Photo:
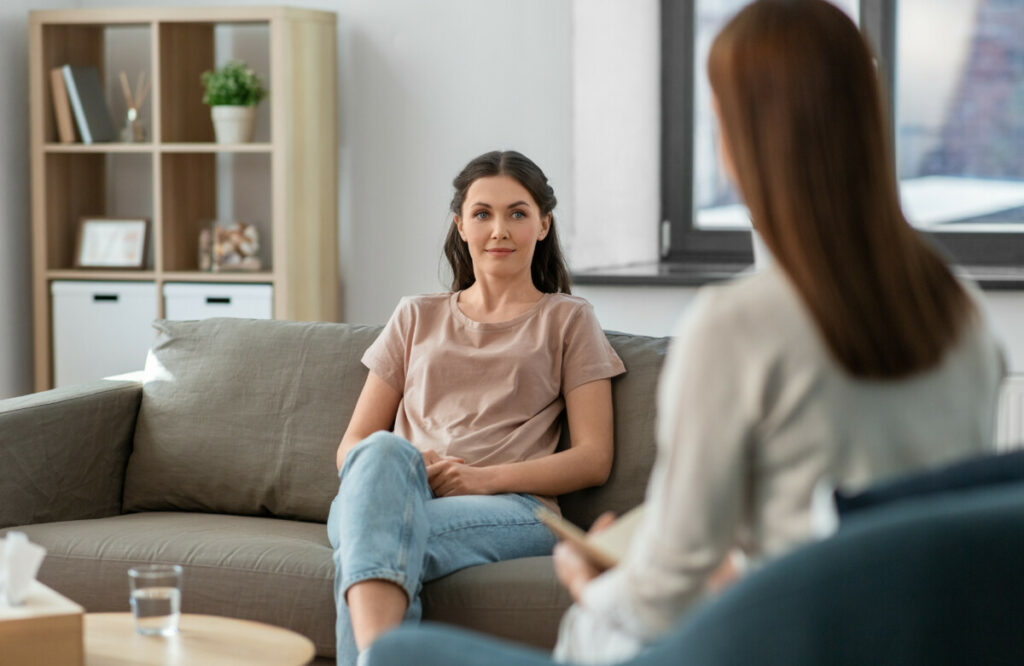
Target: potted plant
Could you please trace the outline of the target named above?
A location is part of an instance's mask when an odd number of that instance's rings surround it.
[[[201,76],[201,82],[205,89],[202,102],[211,106],[211,115],[214,125],[216,139],[218,143],[247,143],[251,138],[256,106],[267,94],[259,77],[244,62],[235,60],[229,62],[220,69],[204,72]]]

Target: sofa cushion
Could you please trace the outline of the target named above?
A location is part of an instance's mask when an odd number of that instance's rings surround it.
[[[88,520],[40,524],[16,528],[48,551],[39,573],[40,581],[82,605],[88,612],[129,611],[127,568],[142,563],[170,563],[183,565],[182,611],[249,619],[289,628],[312,639],[320,655],[333,656],[335,612],[333,593],[334,564],[323,524],[265,518],[166,512],[152,512]]]
[[[49,550],[38,575],[42,582],[82,605],[89,612],[128,611],[127,568],[142,563],[172,563],[184,566],[182,611],[248,619],[285,627],[311,638],[321,656],[335,655],[333,589],[334,563],[323,524],[268,518],[169,512],[149,512],[98,519],[32,525],[16,528]],[[426,585],[423,592],[424,619],[452,623],[550,649],[554,645],[559,619],[572,600],[555,578],[551,557],[535,557],[470,567]]]
[[[381,328],[336,324],[220,319],[195,322],[157,321],[159,336],[149,355],[135,440],[125,479],[124,510],[184,510],[284,517],[324,521],[337,489],[334,455],[368,372],[359,360]],[[606,509],[622,513],[641,502],[655,455],[655,397],[658,378],[669,340],[609,332],[607,337],[626,365],[627,373],[614,379],[615,463],[607,484],[562,496],[559,501],[567,518],[584,527]],[[563,429],[561,447],[569,443],[568,427]]]
[[[657,383],[670,339],[607,332],[607,337],[627,368],[627,372],[612,380],[614,411],[614,433],[615,459],[609,479],[604,485],[575,492],[559,497],[559,503],[565,517],[582,527],[587,527],[604,511],[613,511],[620,515],[643,501],[646,486],[656,454],[655,425]],[[568,446],[570,433],[564,426],[559,449]]]
[[[359,360],[381,328],[336,324],[234,319],[212,319],[201,321],[156,321],[159,334],[148,357],[134,445],[125,477],[124,510],[131,511],[175,509],[246,515],[267,515],[325,522],[337,485],[335,453],[368,372]]]
[[[517,559],[466,568],[426,585],[423,592],[424,619],[457,625],[496,636],[526,643],[549,650],[555,646],[560,619],[573,600],[556,578],[551,555]]]

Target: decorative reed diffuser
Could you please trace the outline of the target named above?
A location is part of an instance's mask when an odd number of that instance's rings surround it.
[[[142,142],[146,140],[145,131],[140,114],[141,107],[149,91],[150,83],[146,78],[144,71],[140,71],[137,78],[134,96],[130,88],[126,74],[122,69],[119,76],[127,108],[124,126],[121,131],[121,141],[131,143]]]

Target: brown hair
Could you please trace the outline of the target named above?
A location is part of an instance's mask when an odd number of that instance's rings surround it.
[[[826,0],[758,0],[739,12],[714,40],[708,60],[708,75],[717,100],[725,147],[732,159],[739,187],[758,232],[796,288],[835,358],[851,375],[866,378],[899,378],[933,367],[956,340],[974,306],[937,253],[911,228],[902,215],[878,78],[867,43],[850,19]]]
[[[546,293],[571,293],[569,275],[557,236],[553,210],[558,201],[542,170],[528,158],[515,151],[493,151],[481,155],[469,162],[453,181],[455,192],[450,205],[450,211],[455,215],[461,215],[466,195],[472,183],[480,178],[504,175],[515,179],[528,191],[538,206],[541,218],[551,213],[549,230],[545,237],[536,243],[531,265],[531,273],[534,286],[540,291]],[[468,246],[460,237],[457,226],[453,220],[444,244],[444,254],[453,272],[452,291],[464,289],[476,282]]]

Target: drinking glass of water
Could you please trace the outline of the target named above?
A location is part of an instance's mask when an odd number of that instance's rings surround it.
[[[177,633],[179,624],[182,578],[182,567],[178,565],[145,565],[132,568],[128,571],[131,595],[130,600],[137,633],[144,635],[171,635]]]

